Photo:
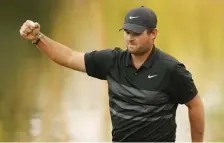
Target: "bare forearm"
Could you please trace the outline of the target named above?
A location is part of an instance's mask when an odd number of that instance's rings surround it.
[[[84,55],[84,53],[74,51],[70,48],[62,44],[51,39],[44,35],[40,38],[40,40],[37,45],[38,48],[52,60],[57,63],[63,66],[74,69],[80,71],[85,72],[85,68],[83,59]]]
[[[72,49],[69,48],[51,39],[44,35],[40,38],[40,40],[37,45],[38,48],[52,60],[59,64],[63,65],[67,65],[68,63],[68,57],[72,56]]]
[[[191,132],[192,142],[203,142],[204,134],[204,110],[202,105],[200,106],[189,109],[189,117],[191,128]]]

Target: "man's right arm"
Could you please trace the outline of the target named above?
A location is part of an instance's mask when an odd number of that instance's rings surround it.
[[[37,47],[53,61],[61,65],[78,71],[85,72],[86,72],[85,65],[84,57],[84,53],[82,52],[73,51],[72,49],[60,43],[55,41],[44,35],[42,35],[39,42],[37,43]]]
[[[53,61],[61,65],[78,71],[85,72],[86,72],[84,57],[85,54],[81,52],[74,51],[66,46],[59,43],[40,33],[40,25],[37,23],[32,22],[34,21],[27,20],[21,27],[20,32],[21,36],[25,38],[30,40],[35,41],[38,39],[39,39],[39,41],[36,45],[39,49]]]

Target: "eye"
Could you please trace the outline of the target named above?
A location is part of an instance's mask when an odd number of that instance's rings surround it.
[[[134,35],[132,36],[140,36],[142,34],[140,33],[133,33],[135,32],[131,33]]]
[[[130,32],[131,31],[126,31],[125,29],[126,34],[128,34],[129,36]]]
[[[137,36],[141,35],[141,33],[137,33],[125,30],[125,31],[127,35],[131,34],[133,36]]]

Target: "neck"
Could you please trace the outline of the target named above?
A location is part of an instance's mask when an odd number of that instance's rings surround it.
[[[153,46],[150,48],[149,49],[146,53],[138,55],[132,54],[131,53],[132,59],[132,61],[134,65],[137,69],[141,67],[141,66],[147,59],[151,52],[153,48]]]

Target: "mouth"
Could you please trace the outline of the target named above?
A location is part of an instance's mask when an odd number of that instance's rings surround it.
[[[129,49],[130,48],[133,48],[137,46],[134,44],[128,44]]]
[[[132,47],[137,45],[136,44],[130,43],[128,43],[128,47]]]

